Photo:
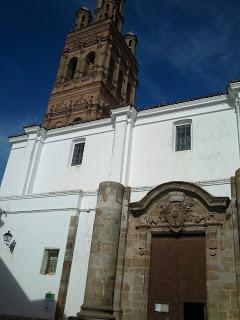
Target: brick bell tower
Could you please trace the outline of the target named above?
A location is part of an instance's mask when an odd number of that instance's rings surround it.
[[[110,109],[116,108],[126,104],[134,105],[136,92],[138,67],[135,57],[135,51],[137,43],[137,38],[135,34],[131,32],[123,36],[121,32],[123,22],[124,0],[98,0],[95,16],[93,18],[90,11],[85,7],[80,8],[76,13],[76,18],[73,31],[68,34],[62,54],[55,83],[49,99],[48,110],[45,116],[45,127],[49,129],[77,123],[99,119],[110,115]]]

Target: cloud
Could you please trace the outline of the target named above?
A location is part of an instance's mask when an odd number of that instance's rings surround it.
[[[207,81],[212,84],[219,85],[223,82],[222,77],[217,76],[227,67],[228,74],[234,74],[236,67],[236,61],[240,62],[240,47],[236,40],[236,31],[240,29],[237,15],[233,15],[231,9],[225,10],[220,6],[216,6],[213,4],[202,2],[171,0],[162,0],[159,5],[154,3],[151,10],[155,9],[156,13],[149,13],[142,4],[135,2],[134,7],[138,16],[137,20],[141,22],[141,26],[146,25],[145,30],[139,35],[140,41],[143,45],[139,48],[140,56],[146,57],[144,63],[144,67],[148,68],[152,65],[152,61],[155,61],[156,69],[162,66],[159,64],[166,62],[184,76],[198,77],[203,81]],[[161,13],[160,8],[167,11],[169,15],[165,15]],[[168,10],[164,7],[168,4]],[[156,18],[159,11],[159,19]],[[179,14],[177,10],[182,11]],[[191,13],[187,12],[191,9]]]

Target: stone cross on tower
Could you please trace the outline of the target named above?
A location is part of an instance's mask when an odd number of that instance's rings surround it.
[[[76,18],[73,31],[68,34],[62,53],[55,83],[49,99],[48,110],[45,116],[45,126],[47,129],[59,127],[81,122],[89,121],[99,119],[110,115],[110,110],[127,104],[134,105],[136,92],[138,67],[135,55],[135,50],[137,42],[137,37],[131,32],[123,36],[121,30],[123,20],[124,0],[98,0],[97,5],[96,14],[93,20],[90,11],[85,7],[80,8],[76,13]]]

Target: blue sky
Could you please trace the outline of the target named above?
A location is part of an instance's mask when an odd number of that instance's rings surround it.
[[[140,84],[137,97],[137,106],[141,107],[211,94],[225,91],[227,83],[231,80],[240,79],[240,0],[232,0],[126,0],[125,26],[124,31],[133,31],[138,35],[139,41],[137,52],[140,71],[139,76]],[[43,0],[39,1],[21,0],[2,0],[0,6],[0,35],[1,39],[0,62],[0,102],[1,106],[0,129],[0,182],[5,168],[8,155],[8,147],[7,136],[19,133],[23,125],[41,122],[46,109],[49,95],[56,73],[60,52],[63,47],[66,34],[73,26],[75,11],[82,5],[87,6],[91,9],[95,8],[96,0]]]

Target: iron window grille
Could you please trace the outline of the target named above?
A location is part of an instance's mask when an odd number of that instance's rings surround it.
[[[83,156],[85,144],[84,142],[80,142],[82,143],[78,143],[74,145],[73,157],[72,158],[71,166],[75,166],[80,165],[82,164]]]
[[[178,151],[191,150],[191,124],[187,124],[183,125],[180,125],[176,126],[176,144],[175,151]]]

